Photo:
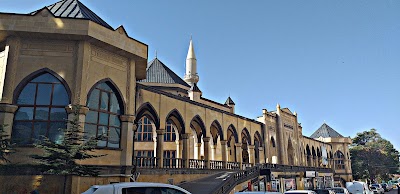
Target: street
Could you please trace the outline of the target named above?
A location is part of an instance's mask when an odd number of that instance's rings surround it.
[[[386,194],[398,194],[398,189],[392,189],[391,191],[387,192],[384,193]]]

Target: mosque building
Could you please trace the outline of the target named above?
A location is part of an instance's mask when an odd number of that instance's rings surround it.
[[[29,14],[0,13],[0,122],[16,147],[16,152],[9,156],[9,160],[21,170],[13,171],[0,170],[0,182],[5,184],[0,190],[20,186],[30,191],[34,185],[26,184],[39,178],[48,185],[56,185],[58,177],[49,178],[25,166],[35,163],[30,156],[41,151],[31,145],[43,135],[56,142],[64,135],[59,128],[66,128],[65,119],[72,119],[72,105],[80,104],[79,119],[85,132],[95,137],[105,136],[98,141],[96,153],[106,156],[80,161],[81,165],[94,165],[102,169],[99,177],[71,176],[69,182],[71,193],[81,193],[92,185],[128,181],[162,182],[175,184],[192,181],[221,171],[238,172],[248,169],[267,169],[272,173],[267,183],[271,190],[286,190],[289,183],[297,189],[331,187],[352,181],[351,161],[348,147],[352,140],[341,135],[325,123],[309,137],[304,136],[296,113],[278,104],[275,110],[262,109],[259,117],[254,119],[236,114],[234,101],[229,96],[223,104],[204,97],[198,85],[201,75],[197,70],[197,62],[193,40],[190,40],[186,61],[186,71],[182,78],[156,57],[148,62],[148,45],[129,36],[123,26],[113,28],[78,0],[62,0]],[[58,189],[54,187],[41,188],[44,194],[46,189]],[[255,185],[261,187],[260,181],[255,181]],[[242,180],[237,187],[248,182]],[[261,173],[257,180],[265,178]]]

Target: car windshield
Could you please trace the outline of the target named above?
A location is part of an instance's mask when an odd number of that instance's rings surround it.
[[[376,189],[377,188],[373,186],[369,187],[372,189]]]
[[[339,188],[330,189],[336,193],[344,193],[344,189]]]
[[[317,189],[318,190],[313,190],[318,194],[329,194],[329,190]]]

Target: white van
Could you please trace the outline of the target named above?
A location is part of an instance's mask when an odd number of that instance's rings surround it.
[[[351,182],[346,182],[346,187],[350,194],[374,194],[373,191],[371,191],[367,184],[364,182],[358,181],[355,181]]]
[[[135,182],[126,182],[124,183],[119,183],[104,185],[95,185],[90,188],[82,194],[133,194],[137,193],[154,194],[191,194],[191,193],[177,186],[168,184],[158,183]]]

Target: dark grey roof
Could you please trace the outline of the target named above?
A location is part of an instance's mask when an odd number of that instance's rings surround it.
[[[46,6],[49,11],[55,16],[57,17],[68,18],[74,18],[87,19],[99,24],[107,28],[114,30],[113,28],[102,19],[83,4],[80,1],[76,0],[63,0],[48,6]],[[42,10],[43,9],[40,9],[29,14],[33,15]]]
[[[146,71],[146,79],[138,81],[141,82],[162,83],[180,84],[182,85],[190,88],[191,86],[189,85],[165,65],[157,58],[154,59],[148,63],[148,67]]]
[[[201,92],[201,91],[198,87],[196,83],[194,83],[192,87],[191,86],[190,90],[196,92]]]
[[[344,137],[325,123],[309,137],[313,138],[317,138],[321,137],[325,138],[330,137]]]
[[[231,98],[229,96],[228,98],[225,103],[225,104],[230,105],[235,105],[235,104]]]

